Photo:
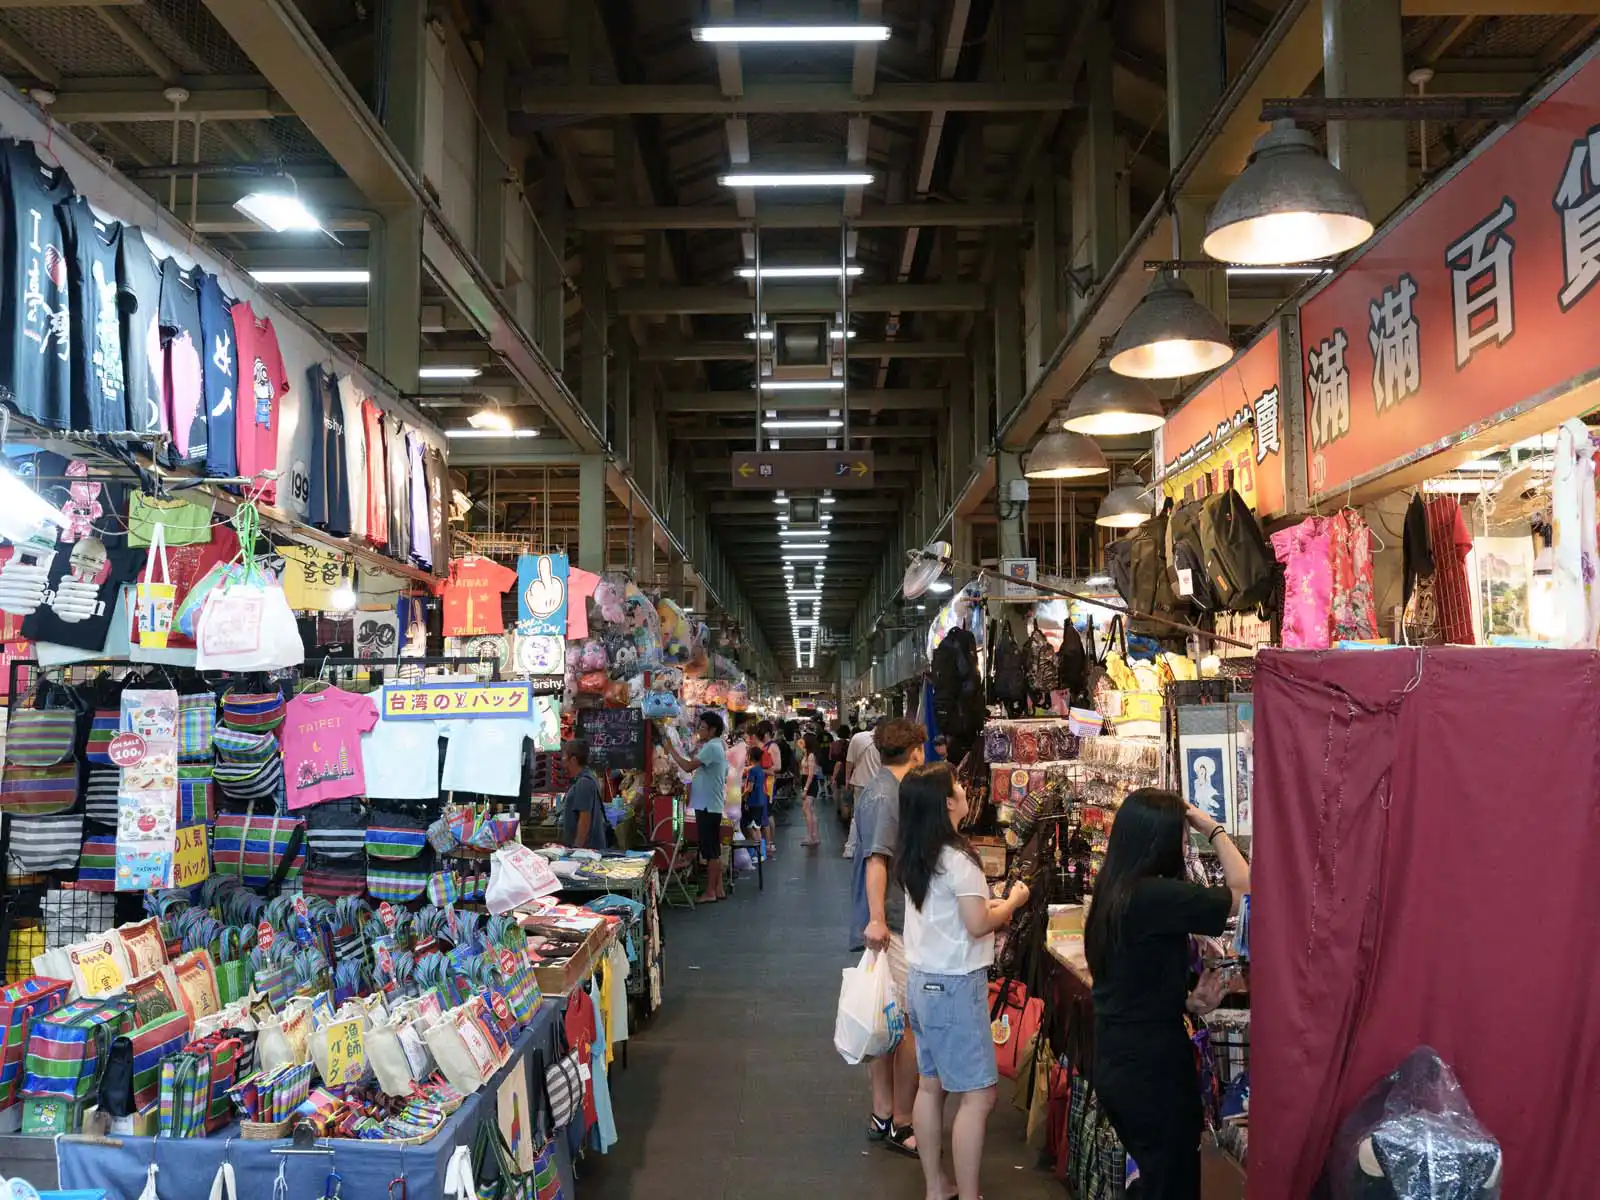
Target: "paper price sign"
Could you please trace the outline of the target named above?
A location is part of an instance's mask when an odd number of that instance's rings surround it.
[[[138,764],[145,757],[147,741],[138,733],[126,732],[117,734],[109,743],[106,752],[112,763],[121,768],[127,768]]]
[[[395,911],[389,902],[385,901],[378,906],[378,915],[383,924],[392,931],[397,923]]]
[[[353,1019],[328,1025],[325,1030],[327,1039],[327,1059],[324,1082],[332,1087],[360,1082],[366,1070],[366,1057],[360,1019]]]
[[[210,865],[206,825],[201,824],[180,827],[176,832],[172,873],[172,887],[181,889],[195,886],[209,877]]]
[[[533,690],[526,681],[508,683],[446,683],[386,684],[383,689],[383,717],[389,720],[430,720],[460,718],[486,719],[505,718],[527,718],[533,714]]]
[[[259,924],[257,932],[258,936],[257,945],[264,951],[270,949],[275,939],[275,932],[273,928],[267,921],[263,920]]]

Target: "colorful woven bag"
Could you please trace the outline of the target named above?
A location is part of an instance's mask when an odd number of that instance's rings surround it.
[[[0,989],[0,1109],[9,1105],[8,1092],[15,1094],[17,1084],[21,1078],[31,1027],[35,1021],[51,1014],[64,1005],[71,986],[70,981],[49,979],[42,976],[29,976]]]
[[[28,766],[6,765],[0,779],[0,809],[14,816],[44,816],[60,814],[72,808],[77,800],[79,766],[74,760],[49,766]]]
[[[79,860],[78,884],[81,889],[97,892],[114,892],[116,880],[116,835],[93,835],[85,839]]]
[[[276,816],[255,816],[247,814],[223,814],[217,817],[212,844],[213,869],[216,874],[237,876],[248,888],[264,889],[277,880],[281,882],[297,879],[305,867],[304,824],[300,819]]]
[[[210,1055],[203,1053],[192,1053],[184,1051],[165,1059],[161,1064],[158,1094],[158,1137],[189,1137],[202,1136],[206,1128],[210,1091]]]
[[[121,1043],[127,1042],[132,1057],[132,1111],[143,1109],[158,1099],[162,1061],[183,1050],[189,1039],[191,1026],[187,1014],[180,1009],[153,1020],[116,1039],[111,1052],[114,1059],[118,1054]]]
[[[133,1004],[125,995],[108,998],[75,1000],[33,1023],[24,1064],[23,1095],[30,1098],[53,1097],[70,1101],[89,1100],[95,1093],[100,1072],[104,1069],[111,1041],[131,1028]]]
[[[429,881],[429,871],[415,871],[369,865],[366,873],[368,894],[377,900],[401,903],[415,899],[422,894]]]
[[[209,764],[179,765],[178,772],[178,825],[183,826],[201,823],[210,824],[216,819],[215,794],[213,779],[213,767]]]
[[[109,755],[109,744],[120,730],[120,709],[97,709],[93,715],[84,758],[91,764],[101,766],[111,765],[112,761]]]
[[[180,762],[210,762],[213,752],[213,739],[216,726],[216,697],[210,691],[180,696],[178,711],[178,738]]]
[[[8,720],[5,753],[6,764],[23,767],[45,767],[60,764],[71,757],[76,735],[76,713],[69,709],[18,709],[12,711]]]
[[[365,849],[369,859],[397,861],[415,858],[427,846],[427,831],[423,826],[409,827],[392,824],[374,824],[367,827],[365,837]]]

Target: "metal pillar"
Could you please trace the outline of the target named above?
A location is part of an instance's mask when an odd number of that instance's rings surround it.
[[[952,546],[952,557],[966,561],[974,560],[973,529],[971,520],[957,515],[953,522],[950,539]]]
[[[540,163],[539,204],[539,225],[541,233],[531,251],[535,291],[536,321],[535,337],[541,351],[557,372],[564,369],[566,280],[565,272],[568,201],[564,168],[555,158],[549,158]]]
[[[993,372],[992,367],[993,345],[990,320],[987,314],[979,314],[974,321],[970,359],[972,366],[972,411],[973,453],[979,459],[987,457],[992,441],[995,423]]]
[[[510,188],[506,161],[509,138],[507,130],[507,86],[508,66],[504,33],[491,20],[484,43],[484,60],[478,76],[477,110],[484,116],[478,135],[476,238],[476,257],[493,284],[501,290],[507,286],[506,256],[507,210]]]
[[[1026,505],[1008,499],[1011,481],[1024,478],[1021,453],[1001,449],[996,456],[996,500],[999,548],[1001,558],[1018,557],[1024,555]]]
[[[1224,39],[1223,0],[1165,0],[1168,115],[1168,128],[1171,169],[1178,169],[1225,89],[1226,51]]]
[[[685,600],[685,563],[683,559],[675,554],[669,552],[667,568],[666,593],[669,597],[681,605]]]
[[[612,332],[613,341],[608,388],[612,421],[612,447],[619,455],[631,457],[634,398],[632,394],[634,349],[630,330],[626,321],[618,321]]]
[[[368,236],[368,361],[403,393],[417,391],[420,347],[422,268],[422,209],[417,203],[382,206]],[[426,0],[395,0],[388,14],[390,31],[383,115],[384,130],[407,162],[420,173],[424,154],[424,83],[426,68]]]
[[[1407,91],[1401,27],[1401,0],[1323,0],[1324,87],[1327,97],[1398,96]],[[1408,124],[1400,121],[1331,121],[1328,132],[1329,159],[1352,180],[1366,202],[1372,221],[1379,224],[1407,196]]]
[[[1001,425],[1023,398],[1024,391],[1019,238],[1016,229],[1001,229],[994,233],[994,261],[993,308],[995,417]]]
[[[579,515],[578,564],[582,569],[597,573],[606,570],[606,464],[601,455],[588,455],[581,458],[579,464]]]
[[[1085,114],[1082,134],[1075,149],[1072,175],[1074,244],[1081,245],[1073,266],[1086,273],[1085,281],[1091,285],[1107,278],[1120,250],[1128,223],[1126,188],[1118,176],[1119,159],[1115,123],[1112,40],[1110,22],[1100,21],[1091,26],[1081,91]],[[1075,319],[1089,291],[1087,287],[1074,291],[1072,315]]]
[[[646,512],[635,517],[631,536],[632,546],[632,559],[631,564],[636,581],[647,583],[654,581],[656,572],[655,563],[654,520]]]
[[[632,442],[626,448],[634,477],[643,493],[654,505],[660,494],[659,462],[660,456],[658,398],[653,388],[642,386],[637,388],[632,409],[630,437]]]
[[[581,281],[582,320],[580,341],[582,367],[581,402],[586,413],[605,438],[609,433],[606,416],[608,361],[610,330],[606,237],[599,234],[586,234],[583,239]]]
[[[1064,332],[1061,322],[1061,301],[1062,269],[1057,204],[1057,179],[1059,169],[1053,158],[1046,156],[1036,174],[1033,189],[1034,206],[1031,253],[1031,270],[1034,293],[1035,322],[1027,360],[1027,380],[1031,385],[1053,353]]]

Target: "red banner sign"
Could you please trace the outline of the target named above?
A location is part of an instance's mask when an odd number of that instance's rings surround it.
[[[1593,57],[1513,124],[1499,130],[1301,307],[1309,486],[1314,497],[1328,496],[1436,451],[1600,375],[1600,349],[1594,334],[1600,311],[1600,105],[1600,62]]]
[[[1164,494],[1181,502],[1186,492],[1201,475],[1212,475],[1220,487],[1226,475],[1258,516],[1279,515],[1285,510],[1284,457],[1279,419],[1280,391],[1280,338],[1275,324],[1172,412],[1156,436],[1154,447],[1158,478]]]

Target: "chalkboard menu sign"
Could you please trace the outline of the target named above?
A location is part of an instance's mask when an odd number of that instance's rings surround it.
[[[590,752],[589,765],[598,770],[642,770],[645,764],[646,730],[642,714],[639,708],[581,708],[577,714],[577,735],[588,743]]]

